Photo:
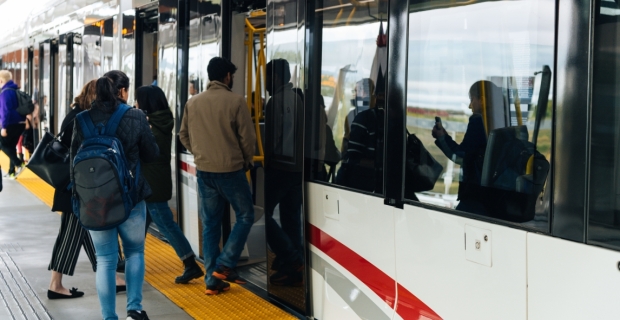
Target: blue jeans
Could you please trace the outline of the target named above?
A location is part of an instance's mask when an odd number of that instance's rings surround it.
[[[144,252],[145,237],[143,232],[145,227],[146,211],[145,201],[142,201],[136,205],[125,222],[113,229],[101,231],[89,231],[95,247],[97,259],[96,286],[104,320],[118,320],[115,310],[116,298],[116,288],[115,275],[118,258],[118,235],[120,235],[126,260],[125,270],[127,290],[127,310],[142,310],[142,287],[145,273]]]
[[[223,265],[230,268],[235,268],[240,255],[243,249],[254,220],[254,207],[250,188],[243,169],[235,172],[225,173],[214,173],[199,171],[197,173],[198,188],[201,204],[200,212],[203,228],[203,252],[206,271],[205,281],[208,286],[215,285],[220,281],[216,278],[212,277],[212,273],[217,265]],[[236,222],[220,254],[219,243],[221,236],[221,224],[226,202],[231,203],[236,215]]]
[[[151,217],[158,227],[160,232],[163,234],[175,251],[178,257],[182,260],[195,256],[195,255],[187,239],[184,235],[179,226],[173,219],[173,215],[167,202],[147,202],[146,206]]]

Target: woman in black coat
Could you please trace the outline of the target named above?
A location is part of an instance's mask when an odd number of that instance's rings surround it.
[[[65,288],[62,283],[62,274],[73,276],[82,245],[90,261],[94,272],[96,269],[96,262],[95,249],[90,234],[79,223],[73,212],[71,201],[71,192],[64,188],[55,189],[52,211],[61,211],[61,226],[54,246],[50,263],[47,269],[52,271],[50,285],[47,295],[49,299],[61,299],[82,297],[84,293],[74,288],[70,290]],[[89,109],[96,96],[94,79],[84,86],[81,93],[75,99],[71,111],[67,114],[62,123],[61,128],[62,135],[61,140],[62,144],[69,148],[73,132],[73,123],[76,115],[85,110]],[[125,290],[125,281],[117,275],[117,292]]]
[[[188,241],[178,225],[173,219],[173,215],[168,203],[172,196],[171,150],[172,132],[174,125],[174,119],[163,91],[158,87],[149,85],[138,88],[136,95],[136,107],[145,112],[160,151],[159,157],[154,162],[142,164],[142,174],[151,187],[153,194],[145,200],[149,215],[158,227],[160,232],[164,235],[174,249],[178,257],[183,261],[185,268],[183,274],[175,279],[175,283],[187,283],[192,280],[204,276],[203,270],[196,264],[195,255]]]

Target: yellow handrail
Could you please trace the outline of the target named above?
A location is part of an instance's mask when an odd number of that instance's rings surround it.
[[[247,38],[245,42],[247,55],[246,94],[246,103],[251,114],[254,111],[252,118],[255,126],[255,131],[257,139],[258,155],[253,157],[254,162],[260,162],[264,167],[264,150],[262,141],[262,137],[260,129],[260,120],[264,118],[263,115],[262,87],[261,83],[265,81],[266,71],[265,42],[265,28],[255,28],[246,17],[245,21]],[[255,54],[254,42],[255,34],[259,36],[260,49],[257,54],[257,64],[256,69],[252,68],[252,59]],[[256,74],[254,87],[252,84],[252,80]],[[261,15],[260,13],[256,13],[251,16],[256,16]],[[252,99],[255,102],[252,104]]]

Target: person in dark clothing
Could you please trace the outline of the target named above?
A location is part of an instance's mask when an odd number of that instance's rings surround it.
[[[114,273],[117,265],[118,245],[118,238],[120,234],[126,260],[125,271],[127,286],[127,301],[128,319],[149,319],[142,307],[142,287],[144,280],[144,233],[136,230],[145,230],[146,206],[144,200],[152,194],[151,188],[143,177],[139,174],[137,190],[137,203],[131,212],[127,220],[115,228],[101,231],[89,231],[96,249],[97,263],[97,273],[96,278],[97,290],[104,320],[117,318],[115,307],[116,302],[114,286]],[[121,142],[129,170],[134,173],[140,161],[147,163],[155,160],[159,155],[159,149],[143,112],[132,108],[123,115],[115,135]],[[120,71],[113,71],[120,81],[115,81],[105,76],[98,79],[96,84],[97,96],[90,110],[86,111],[94,124],[105,124],[121,104],[120,98],[126,102],[129,85],[129,80],[125,74]],[[77,121],[74,126],[73,137],[70,150],[71,164],[84,138],[82,129]],[[71,170],[71,181],[74,181],[74,169],[72,165]]]
[[[494,105],[502,102],[497,100],[502,97],[501,90],[496,85],[489,81],[482,80],[474,83],[470,88],[469,93],[470,103],[469,107],[472,111],[464,137],[460,144],[454,141],[441,124],[437,123],[432,129],[432,136],[436,139],[435,143],[447,157],[462,167],[462,174],[459,185],[457,210],[480,214],[487,214],[484,204],[485,191],[481,184],[482,169],[487,142],[487,125],[485,125],[485,114],[489,114]]]
[[[10,163],[8,173],[8,177],[12,179],[16,178],[26,165],[17,155],[16,147],[19,140],[25,129],[25,123],[26,117],[17,112],[18,104],[18,100],[16,90],[19,89],[18,85],[12,81],[12,74],[6,70],[0,70],[0,86],[2,90],[0,93],[0,142],[2,151],[9,157]]]
[[[71,201],[71,192],[65,188],[59,188],[55,190],[52,211],[61,211],[61,226],[53,250],[48,270],[51,270],[51,281],[47,295],[49,299],[61,299],[82,297],[84,293],[75,288],[68,290],[62,284],[62,274],[73,276],[82,245],[95,272],[96,270],[96,262],[95,249],[90,234],[80,224],[73,212]],[[95,79],[84,86],[81,93],[76,97],[72,106],[73,108],[66,116],[61,125],[61,143],[69,148],[73,132],[74,120],[77,114],[90,108],[91,103],[95,100]],[[125,281],[117,275],[116,280],[116,292],[125,291]]]
[[[174,249],[178,257],[183,261],[185,268],[184,273],[175,279],[175,283],[187,283],[193,279],[201,277],[205,274],[196,262],[195,255],[188,241],[178,225],[173,219],[173,215],[168,203],[172,196],[171,152],[172,131],[174,127],[174,120],[164,93],[158,86],[143,86],[137,89],[136,98],[136,108],[145,112],[161,154],[154,162],[141,164],[142,174],[151,187],[153,193],[146,201],[147,210],[152,219],[157,225],[160,231],[166,238]]]
[[[356,86],[365,88],[366,92],[359,92],[359,87],[356,95],[367,97],[368,103],[368,108],[355,116],[351,124],[346,153],[344,156],[343,163],[337,175],[337,183],[345,186],[370,192],[382,193],[383,188],[382,155],[382,149],[377,147],[377,138],[383,134],[382,126],[383,120],[383,108],[376,108],[376,99],[374,82],[370,79],[364,79],[358,83],[364,83],[368,85],[364,86]]]
[[[274,59],[266,65],[266,88],[272,97],[266,105],[265,134],[265,217],[267,240],[270,250],[277,256],[269,268],[278,271],[271,275],[269,280],[272,285],[301,286],[303,282],[303,270],[304,266],[302,236],[302,211],[303,151],[303,103],[299,94],[293,89],[293,85],[290,81],[291,76],[288,62],[283,59]],[[280,224],[273,217],[275,208],[279,204]]]

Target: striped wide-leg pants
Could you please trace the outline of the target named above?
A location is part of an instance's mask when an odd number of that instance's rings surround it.
[[[53,249],[51,261],[47,270],[52,270],[67,275],[72,276],[74,272],[80,252],[80,248],[83,246],[94,271],[96,271],[96,257],[94,245],[91,237],[88,231],[81,226],[76,216],[72,213],[63,212],[61,216],[61,223],[58,235]],[[122,261],[122,254],[119,249],[119,261]]]

